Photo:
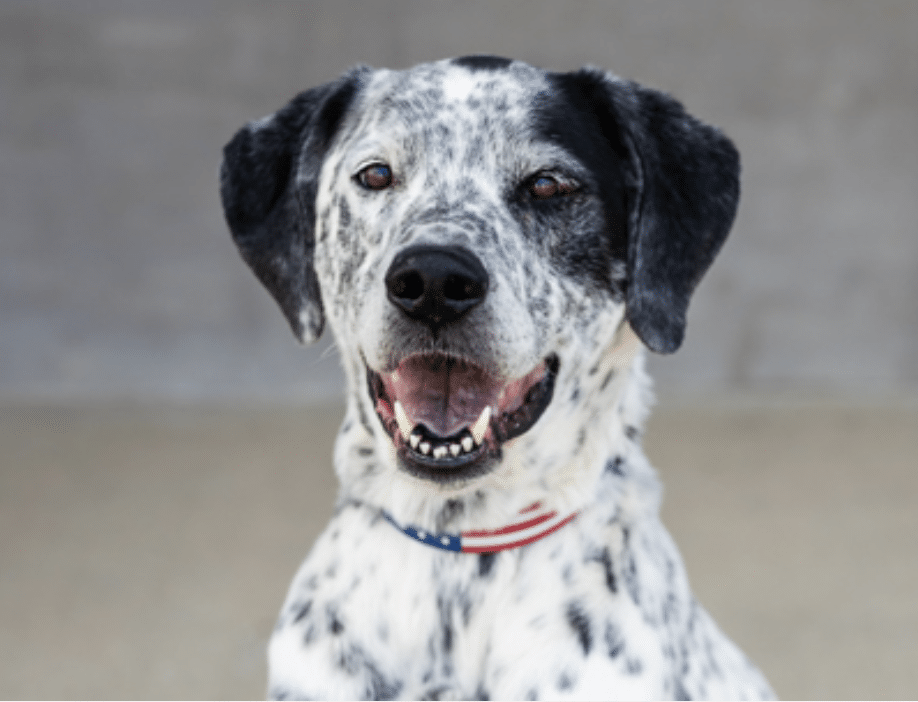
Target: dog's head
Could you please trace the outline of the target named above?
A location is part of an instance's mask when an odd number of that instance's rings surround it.
[[[738,154],[726,136],[688,115],[673,98],[593,69],[555,74],[497,57],[465,57],[399,71],[355,69],[337,81],[300,94],[278,112],[244,127],[226,147],[220,185],[227,221],[241,253],[280,306],[297,336],[307,342],[319,337],[327,318],[338,342],[364,428],[373,440],[367,465],[431,486],[468,486],[504,465],[519,474],[536,465],[545,470],[577,452],[578,433],[608,397],[610,351],[627,345],[630,329],[654,352],[673,353],[682,342],[690,296],[728,234],[738,201]]]

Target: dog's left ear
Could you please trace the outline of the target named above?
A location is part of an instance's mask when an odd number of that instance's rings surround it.
[[[589,104],[594,107],[603,132],[623,146],[628,162],[628,285],[626,293],[627,316],[631,326],[648,348],[659,353],[673,353],[682,344],[686,324],[686,314],[691,294],[723,244],[734,219],[739,199],[739,154],[730,140],[716,129],[687,114],[681,104],[669,96],[594,69],[584,69],[575,75]]]

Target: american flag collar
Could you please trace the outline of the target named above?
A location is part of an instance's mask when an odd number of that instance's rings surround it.
[[[577,512],[566,515],[559,515],[556,511],[544,509],[539,501],[520,511],[522,519],[507,526],[492,530],[473,530],[456,533],[432,533],[412,525],[403,526],[384,510],[382,515],[394,526],[408,536],[426,545],[448,551],[472,553],[481,553],[496,552],[520,547],[538,540],[554,532],[570,522],[577,516]]]

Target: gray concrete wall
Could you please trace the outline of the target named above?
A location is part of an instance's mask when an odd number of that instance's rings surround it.
[[[918,393],[918,5],[910,0],[862,3],[833,0],[649,2],[510,1],[496,2],[394,1],[81,3],[31,1],[0,3],[0,399],[124,398],[297,400],[335,396],[341,390],[336,358],[326,342],[309,350],[297,347],[273,304],[237,258],[222,221],[215,176],[222,146],[240,124],[274,110],[300,89],[329,79],[356,62],[399,67],[444,56],[484,51],[509,55],[559,70],[595,64],[676,94],[694,112],[732,134],[744,156],[744,199],[732,237],[693,302],[686,344],[677,356],[652,362],[662,392],[791,390],[894,394]]]

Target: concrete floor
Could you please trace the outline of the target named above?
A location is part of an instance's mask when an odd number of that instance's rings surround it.
[[[330,512],[336,488],[328,459],[341,408],[233,410],[208,408],[8,406],[0,411],[0,671],[0,698],[255,698],[264,694],[264,647],[289,580]],[[918,558],[914,537],[918,527],[918,410],[832,406],[760,409],[710,405],[660,408],[651,419],[646,444],[667,485],[664,518],[682,548],[696,592],[722,625],[764,670],[781,696],[795,698],[913,698],[918,690]]]

